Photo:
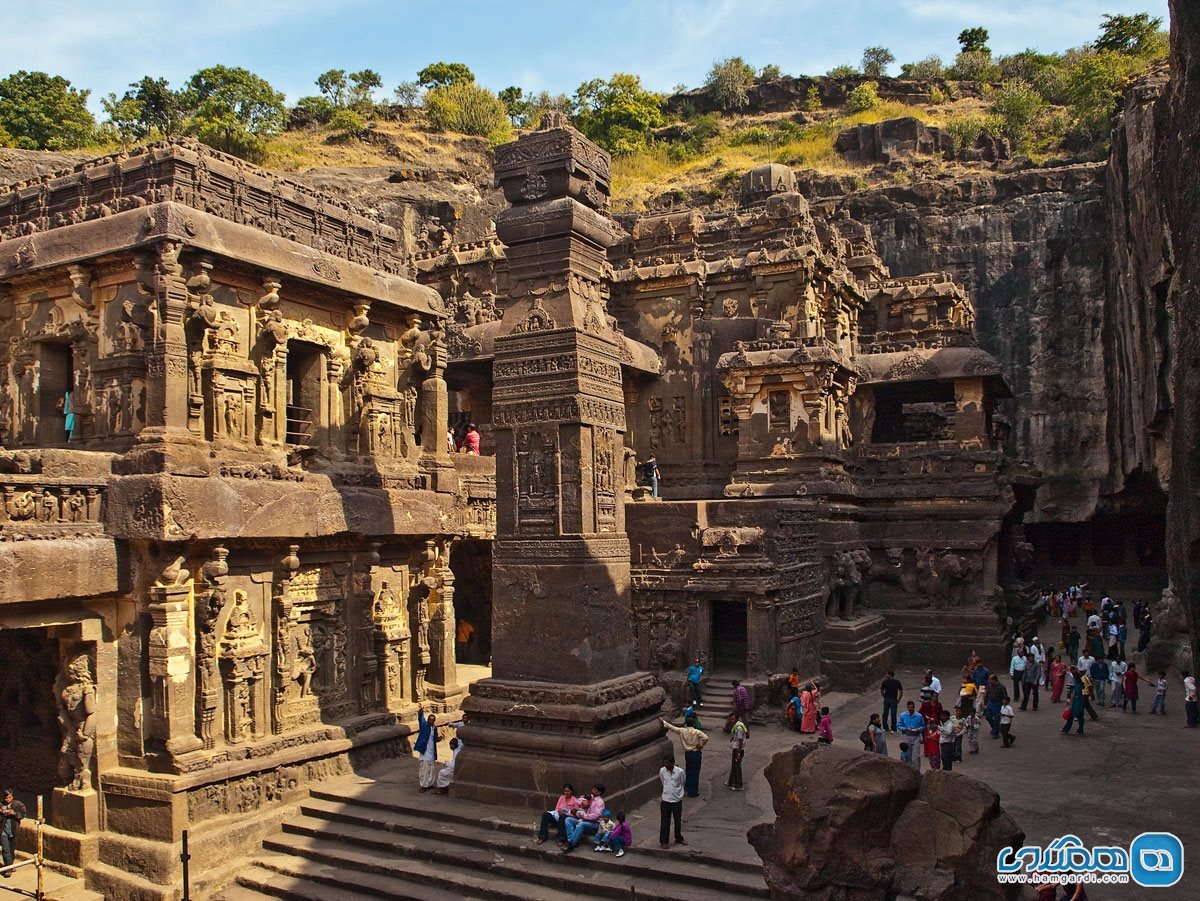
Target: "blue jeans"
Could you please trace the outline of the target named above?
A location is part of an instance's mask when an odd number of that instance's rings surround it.
[[[1079,735],[1084,733],[1084,713],[1081,709],[1077,715],[1074,711],[1073,707],[1071,715],[1065,723],[1062,729],[1063,734],[1069,733],[1072,724],[1077,718],[1079,722],[1078,731]]]
[[[657,475],[653,475],[648,480],[651,490],[652,498],[658,498],[658,488],[659,480]]]
[[[999,735],[1000,715],[1000,704],[994,703],[989,703],[985,705],[985,718],[991,727],[991,733],[994,738]]]
[[[565,838],[564,834],[566,817],[565,813],[558,813],[555,811],[545,811],[542,815],[539,827],[539,838],[544,840],[548,837],[548,833],[551,825],[554,825],[559,839],[562,840]]]
[[[585,835],[594,835],[598,830],[598,823],[594,821],[590,821],[571,817],[567,819],[567,842],[572,847],[576,847]]]
[[[615,852],[621,851],[624,847],[624,840],[619,836],[610,836],[608,840],[608,844],[613,850]]]
[[[883,704],[883,711],[882,724],[884,728],[892,731],[896,731],[896,723],[898,707],[898,700],[892,700],[884,699]]]
[[[1165,695],[1156,695],[1152,703],[1150,713],[1160,712],[1165,715]]]

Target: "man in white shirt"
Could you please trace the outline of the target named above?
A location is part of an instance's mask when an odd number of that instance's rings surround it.
[[[1182,672],[1185,697],[1185,705],[1187,718],[1186,727],[1195,728],[1200,725],[1200,704],[1198,704],[1196,679],[1188,670]]]
[[[673,756],[667,754],[659,774],[662,790],[660,806],[660,846],[665,849],[669,846],[671,820],[674,819],[675,844],[688,845],[681,832],[681,821],[685,781],[684,771],[675,765]]]
[[[1077,668],[1082,672],[1090,672],[1091,667],[1095,660],[1090,651],[1085,650],[1083,654],[1081,654],[1077,661]]]
[[[1110,665],[1110,699],[1109,706],[1114,707],[1124,702],[1124,678],[1128,665],[1123,658],[1119,658]]]
[[[940,681],[933,673],[933,669],[926,669],[925,674],[930,680],[929,685],[932,689],[932,690],[940,695],[942,690],[942,686]]]
[[[1011,746],[1015,741],[1015,736],[1011,731],[1011,726],[1015,713],[1010,700],[1006,697],[1000,711],[1000,730],[1002,741],[1002,747],[1007,748]]]
[[[1010,668],[1009,673],[1013,683],[1013,697],[1020,697],[1021,691],[1021,686],[1027,661],[1023,650],[1015,649],[1010,661]]]

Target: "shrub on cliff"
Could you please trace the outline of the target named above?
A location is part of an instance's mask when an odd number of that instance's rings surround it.
[[[863,82],[848,93],[845,104],[846,112],[852,114],[871,109],[879,105],[878,84],[874,82]]]
[[[935,54],[913,63],[906,63],[901,66],[901,77],[906,79],[923,80],[930,80],[944,77],[945,67],[941,58]]]
[[[996,116],[1001,133],[1012,141],[1016,147],[1023,148],[1027,146],[1045,106],[1043,99],[1029,83],[1018,77],[1001,83],[993,93],[991,107],[992,113]]]
[[[453,82],[436,86],[426,94],[425,108],[431,125],[436,129],[489,138],[494,144],[507,139],[511,135],[506,108],[494,93],[478,85],[473,80]]]
[[[575,95],[574,110],[576,125],[583,133],[615,156],[626,155],[645,148],[650,142],[653,129],[665,124],[661,96],[644,88],[639,76],[617,72],[609,80],[595,79],[585,83],[578,88]]]
[[[723,110],[734,110],[744,108],[748,102],[747,90],[754,82],[755,70],[740,57],[731,57],[714,63],[706,79],[705,85],[717,106]]]

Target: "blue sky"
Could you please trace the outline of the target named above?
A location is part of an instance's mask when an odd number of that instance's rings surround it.
[[[313,79],[327,68],[375,68],[384,78],[386,92],[431,60],[463,61],[493,90],[515,83],[529,90],[573,91],[582,81],[622,71],[637,73],[653,89],[665,91],[680,83],[697,87],[714,59],[740,54],[756,67],[773,62],[790,74],[822,73],[838,63],[856,63],[867,45],[887,45],[902,63],[936,53],[946,59],[954,56],[958,31],[974,24],[988,27],[996,54],[1024,49],[1061,50],[1095,37],[1102,13],[1148,12],[1167,19],[1167,0],[824,0],[534,0],[502,3],[479,0],[392,0],[156,0],[0,0],[0,75],[22,69],[42,69],[93,91],[92,106],[98,110],[97,98],[147,74],[166,77],[176,86],[199,68],[216,63],[243,66],[267,78],[291,100],[316,91]]]

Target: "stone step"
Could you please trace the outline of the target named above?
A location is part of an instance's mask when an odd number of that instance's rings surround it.
[[[367,803],[315,796],[300,808],[304,817],[325,821],[326,837],[333,825],[375,830],[386,836],[402,835],[407,842],[429,841],[443,846],[448,843],[474,849],[482,849],[509,857],[523,857],[556,865],[567,863],[607,871],[609,855],[599,856],[582,847],[567,858],[551,843],[539,847],[532,843],[533,824],[517,824],[495,819],[483,821],[446,811],[436,811],[437,815],[431,819],[429,810],[385,801]],[[665,851],[653,846],[653,836],[643,834],[648,827],[641,827],[635,838],[635,849],[622,858],[625,872],[656,876],[669,875],[674,881],[708,889],[724,889],[730,886],[729,873],[734,870],[754,879],[765,894],[760,868],[752,864],[677,851]]]
[[[261,901],[263,897],[287,899],[291,901],[361,901],[365,897],[373,896],[406,901],[452,901],[465,896],[459,891],[445,890],[400,877],[383,877],[357,872],[348,880],[348,873],[340,867],[316,864],[306,859],[282,855],[265,855],[261,861],[240,874],[237,883],[224,889],[215,901]]]
[[[585,881],[590,897],[628,898],[632,886],[643,897],[670,899],[716,899],[733,896],[724,889],[706,889],[694,884],[680,884],[676,874],[661,877],[636,866],[627,871],[623,864],[636,861],[635,851],[620,859],[594,854],[588,846],[582,846],[570,857],[558,851],[529,854],[528,849],[541,850],[519,837],[500,847],[474,847],[460,843],[385,832],[381,829],[314,820],[308,823],[293,821],[286,824],[284,835],[266,840],[264,849],[328,866],[337,872],[328,874],[331,885],[361,884],[360,874],[391,878],[428,880],[432,887],[459,892],[459,896],[519,901],[535,896],[565,900],[578,894],[578,886]]]
[[[351,809],[356,808],[393,815],[392,829],[403,823],[399,818],[426,826],[432,821],[455,826],[455,831],[472,832],[472,841],[494,838],[496,833],[521,836],[532,839],[538,814],[531,814],[528,821],[515,822],[498,816],[488,817],[479,816],[478,808],[471,808],[472,813],[466,814],[434,804],[423,805],[400,789],[390,789],[380,786],[371,786],[369,796],[346,797],[331,790],[315,787],[305,805],[313,807],[333,805],[346,812],[362,813]],[[643,843],[640,836],[635,836],[639,854],[673,864],[682,859],[689,861],[689,869],[706,868],[720,872],[731,870],[762,877],[760,864],[699,852],[665,851],[653,846],[653,842]]]

